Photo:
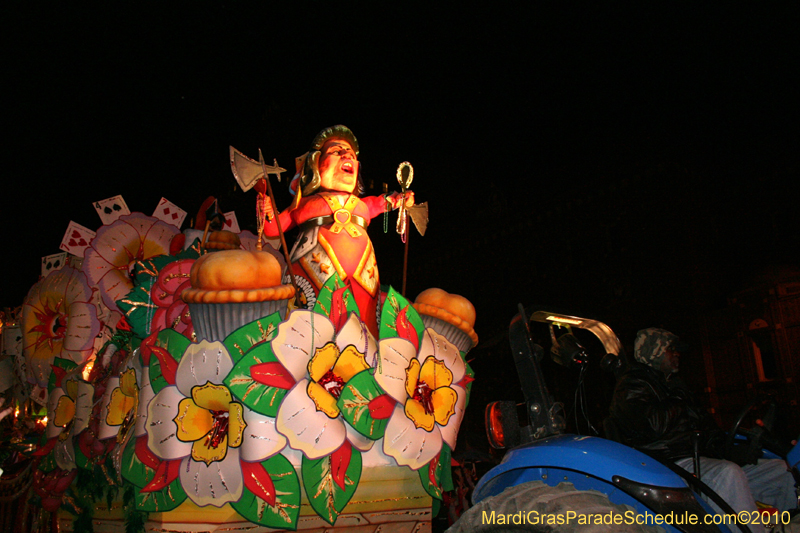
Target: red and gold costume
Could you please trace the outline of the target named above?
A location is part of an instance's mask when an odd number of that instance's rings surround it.
[[[300,233],[290,255],[294,274],[309,281],[316,296],[324,283],[336,271],[352,291],[362,319],[367,325],[374,336],[378,337],[377,320],[377,307],[380,290],[379,276],[373,248],[366,229],[371,219],[383,213],[386,207],[386,199],[382,196],[361,198],[344,192],[318,192],[310,196],[303,197],[295,209],[285,211],[279,215],[282,228],[286,231],[296,226],[300,228]],[[264,232],[270,238],[278,235],[277,225],[274,220],[265,225]]]

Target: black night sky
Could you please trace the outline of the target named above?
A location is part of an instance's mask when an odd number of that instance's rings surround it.
[[[800,227],[797,205],[800,173],[798,9],[790,2],[697,5],[693,2],[579,3],[432,3],[422,8],[402,3],[293,3],[291,8],[264,2],[113,2],[94,9],[40,2],[6,4],[3,18],[3,198],[6,244],[3,259],[0,307],[17,307],[38,277],[40,257],[56,252],[70,219],[94,230],[101,226],[91,202],[122,194],[131,210],[151,214],[163,195],[193,215],[207,195],[217,195],[224,211],[235,209],[242,227],[255,229],[254,194],[235,190],[227,153],[230,144],[255,157],[259,147],[288,170],[320,129],[340,122],[349,126],[359,138],[365,180],[394,184],[395,167],[405,159],[414,165],[416,199],[430,202],[430,224],[426,237],[410,236],[409,296],[433,285],[467,296],[478,308],[477,332],[488,342],[506,327],[519,302],[545,302],[622,325],[623,334],[725,304],[725,298],[770,264],[798,264]],[[401,284],[402,243],[396,234],[381,235],[381,219],[371,229],[384,283]],[[287,205],[289,196],[280,191],[277,203]]]

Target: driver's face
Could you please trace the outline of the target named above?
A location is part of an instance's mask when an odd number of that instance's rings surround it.
[[[355,152],[349,142],[341,139],[330,139],[322,147],[318,165],[320,177],[320,190],[352,193],[356,187],[358,172],[358,163]]]
[[[679,368],[680,357],[680,353],[671,346],[670,346],[665,350],[665,355],[662,361],[662,371],[666,373],[673,373],[678,372]]]

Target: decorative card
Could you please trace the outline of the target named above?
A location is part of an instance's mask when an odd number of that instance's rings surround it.
[[[60,253],[49,255],[42,258],[41,271],[41,276],[46,277],[50,272],[61,269],[67,262],[67,252],[60,252]]]
[[[130,214],[130,211],[121,195],[118,195],[107,199],[96,202],[93,204],[104,225],[108,225],[112,223],[121,216]]]
[[[180,228],[187,214],[187,212],[177,206],[163,197],[162,197],[153,215],[156,218]]]
[[[83,226],[71,220],[60,246],[60,249],[76,256],[83,257],[85,250],[96,234],[96,233]]]

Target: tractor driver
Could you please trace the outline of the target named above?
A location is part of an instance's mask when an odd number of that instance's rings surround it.
[[[793,478],[785,461],[777,459],[735,458],[739,464],[720,458],[721,454],[715,449],[714,443],[723,440],[724,434],[694,401],[682,380],[675,375],[679,368],[681,344],[677,336],[663,329],[649,328],[637,332],[634,348],[634,361],[617,382],[610,410],[610,417],[620,435],[622,443],[638,449],[664,462],[671,461],[693,473],[693,435],[696,430],[710,430],[711,438],[700,438],[707,443],[700,448],[700,468],[701,480],[724,499],[736,511],[757,511],[755,498],[785,512],[797,506]]]

